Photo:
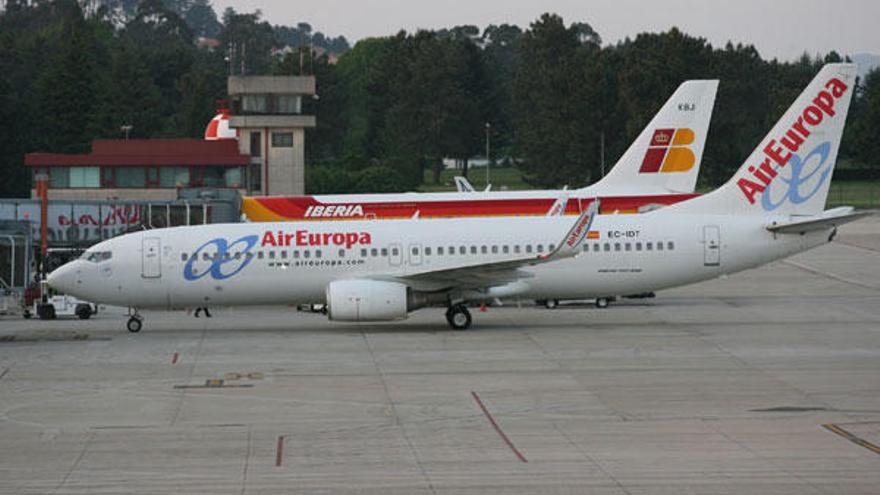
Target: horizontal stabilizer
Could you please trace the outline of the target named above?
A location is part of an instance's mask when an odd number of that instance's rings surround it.
[[[797,219],[785,222],[775,222],[771,225],[767,226],[767,230],[775,233],[790,234],[800,234],[808,232],[833,228],[859,219],[874,213],[870,212],[855,212],[852,207],[843,207],[825,211],[820,215],[808,217],[801,217]]]

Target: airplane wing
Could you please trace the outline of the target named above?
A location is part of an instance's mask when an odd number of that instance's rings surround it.
[[[823,230],[839,226],[856,220],[872,214],[872,212],[854,212],[853,207],[841,207],[826,211],[819,215],[804,217],[800,219],[795,219],[785,222],[775,222],[765,228],[772,233],[790,234],[801,234],[812,231]]]
[[[417,290],[432,291],[455,289],[476,289],[503,285],[532,276],[519,268],[555,261],[576,256],[579,252],[583,241],[586,237],[599,210],[599,200],[595,199],[579,216],[557,245],[548,253],[514,255],[510,258],[494,262],[476,262],[443,269],[429,269],[398,276],[378,277],[374,278],[399,281]]]

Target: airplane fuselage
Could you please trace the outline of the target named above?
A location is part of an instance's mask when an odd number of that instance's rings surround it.
[[[571,219],[562,217],[531,219],[445,219],[372,222],[343,221],[320,224],[309,222],[228,224],[171,228],[132,233],[94,246],[89,252],[111,252],[110,258],[96,261],[76,260],[68,269],[71,279],[67,283],[78,297],[101,303],[136,307],[173,309],[197,306],[316,303],[324,301],[326,287],[334,280],[357,278],[395,278],[428,271],[501,261],[528,253],[548,252]],[[774,235],[766,230],[767,217],[723,215],[664,215],[659,211],[641,215],[600,215],[596,219],[578,257],[521,269],[528,272],[512,295],[531,298],[584,298],[644,292],[683,285],[754,267],[828,242],[830,229],[799,235]],[[444,291],[442,284],[423,290]]]

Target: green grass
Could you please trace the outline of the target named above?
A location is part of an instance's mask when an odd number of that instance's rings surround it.
[[[832,181],[827,202],[827,207],[846,206],[853,206],[859,208],[880,208],[880,181]]]
[[[490,179],[493,191],[502,190],[503,186],[508,190],[525,190],[534,188],[524,182],[520,171],[514,167],[499,168],[501,167],[490,168]],[[419,192],[432,192],[455,191],[456,189],[453,179],[454,175],[460,175],[461,171],[456,169],[445,169],[441,174],[440,184],[434,184],[432,170],[426,170],[424,176],[423,183],[419,188]],[[486,168],[471,168],[468,175],[468,179],[476,190],[483,190],[486,186]]]

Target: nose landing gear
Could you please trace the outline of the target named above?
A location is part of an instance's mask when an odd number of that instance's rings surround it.
[[[140,331],[142,327],[143,317],[137,313],[137,310],[133,308],[130,308],[130,317],[126,325],[128,331],[132,333],[136,333]]]

